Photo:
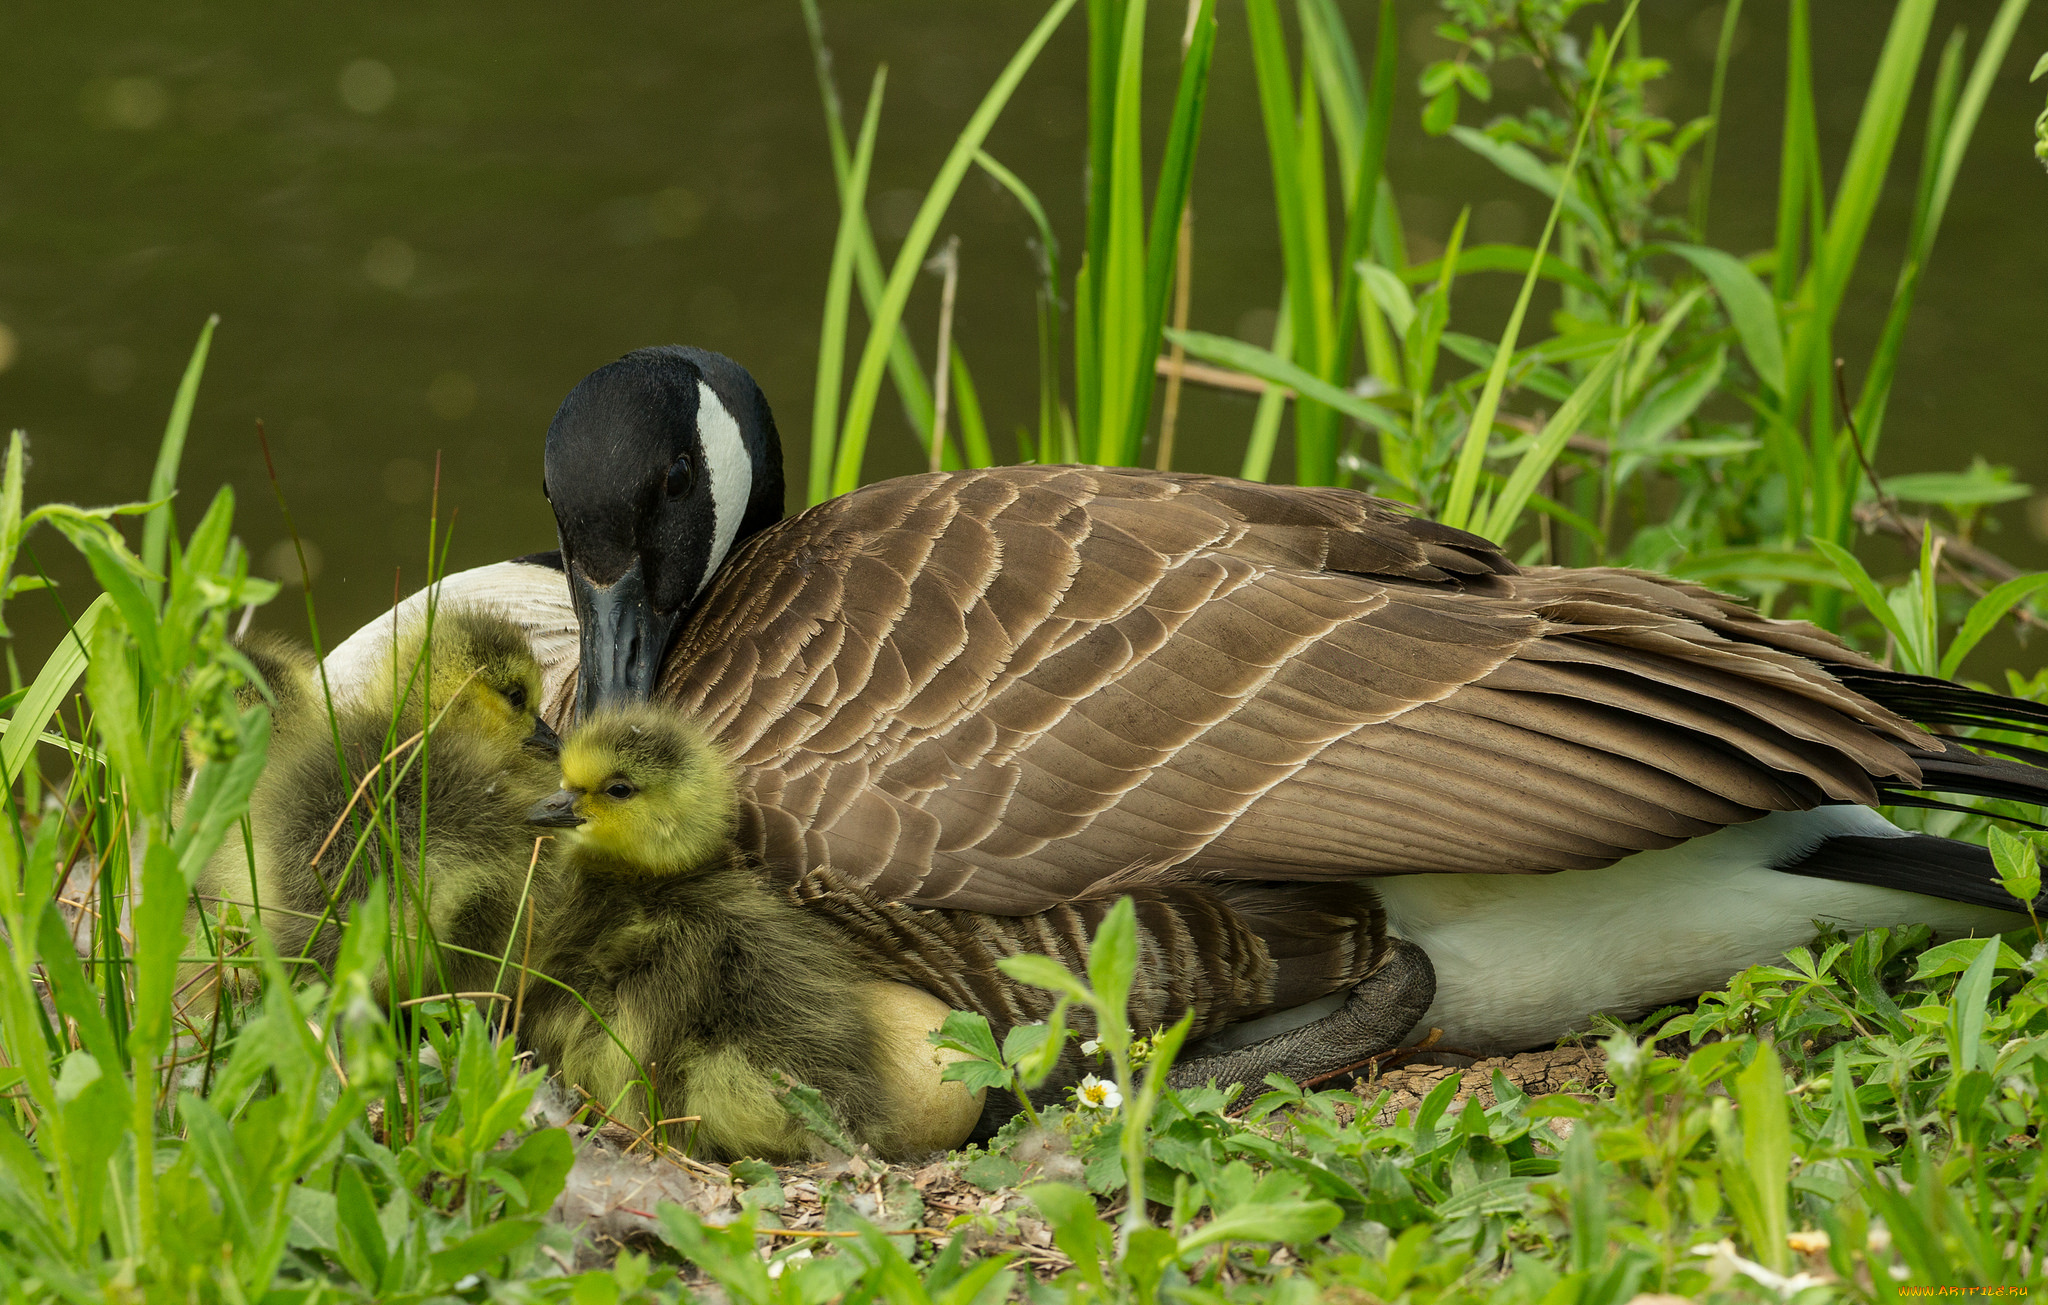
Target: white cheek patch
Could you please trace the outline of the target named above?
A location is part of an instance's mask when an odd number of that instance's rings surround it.
[[[701,381],[697,425],[703,456],[703,469],[709,475],[715,509],[715,532],[705,571],[696,591],[700,595],[722,565],[733,544],[752,491],[752,461],[742,439],[739,424],[709,385]]]

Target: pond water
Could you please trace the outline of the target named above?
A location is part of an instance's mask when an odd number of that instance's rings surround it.
[[[420,581],[436,457],[456,568],[552,545],[552,519],[538,491],[542,435],[562,394],[589,369],[641,344],[685,341],[729,352],[760,378],[793,445],[807,428],[814,349],[836,208],[809,52],[795,1],[567,6],[512,0],[332,7],[225,1],[205,5],[10,6],[0,21],[11,64],[0,102],[0,420],[31,434],[30,502],[141,498],[178,373],[207,314],[222,318],[186,455],[184,523],[222,482],[239,494],[238,528],[262,572],[296,575],[253,431],[266,423],[283,493],[319,564],[314,589],[330,643]],[[2043,328],[2048,272],[2048,179],[2029,152],[2042,92],[2024,74],[2048,43],[2048,7],[2035,7],[1992,94],[1920,295],[1882,451],[1885,472],[1959,468],[1975,450],[2048,487],[2048,371]],[[952,137],[1041,7],[942,0],[824,0],[842,86],[857,93],[879,60],[891,65],[872,208],[887,254]],[[1267,330],[1279,275],[1264,145],[1239,7],[1228,2],[1198,173],[1193,325],[1243,335]],[[958,331],[997,436],[1034,417],[1030,225],[1006,196],[972,178],[944,228],[963,240]],[[1403,103],[1389,164],[1418,254],[1441,244],[1461,204],[1472,203],[1478,238],[1532,239],[1543,211],[1461,146],[1419,132],[1413,73],[1434,51],[1435,6],[1403,4]],[[1768,245],[1775,202],[1782,6],[1754,3],[1732,73],[1711,237],[1739,251]],[[1085,41],[1077,16],[1044,53],[989,145],[1040,192],[1069,250],[1079,246]],[[1875,0],[1815,0],[1821,120],[1833,177],[1884,32]],[[1924,105],[1916,103],[1843,327],[1841,349],[1858,369],[1879,326],[1903,241]],[[1646,49],[1673,59],[1667,110],[1680,119],[1704,111],[1719,9],[1693,0],[1651,0],[1644,7]],[[1185,401],[1180,466],[1232,472],[1252,413],[1248,398],[1196,390]],[[2027,565],[2048,565],[2048,498],[2004,508],[1991,545]],[[30,594],[9,609],[31,670],[59,629],[50,599]],[[1493,276],[1456,304],[1455,328],[1495,331],[1514,286]],[[885,397],[869,475],[915,470],[919,458]],[[1155,4],[1152,87],[1165,109],[1180,5]],[[53,536],[37,549],[74,611],[90,585]],[[1979,38],[1995,4],[1944,3],[1934,44],[1959,22]],[[924,284],[909,319],[928,354],[938,290]],[[303,628],[290,593],[265,623]],[[1361,35],[1372,7],[1344,4]]]

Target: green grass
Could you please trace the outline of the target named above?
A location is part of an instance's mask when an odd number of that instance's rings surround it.
[[[380,893],[354,911],[335,972],[313,983],[226,910],[188,945],[186,903],[200,866],[237,842],[269,738],[268,710],[235,697],[249,674],[226,631],[275,587],[250,577],[224,490],[180,533],[175,485],[210,340],[209,322],[177,393],[143,502],[103,510],[28,503],[23,440],[10,441],[0,491],[0,601],[61,601],[72,633],[0,702],[10,823],[1,843],[0,1287],[10,1300],[670,1300],[713,1283],[735,1301],[1249,1300],[1628,1302],[1645,1293],[1747,1301],[1897,1300],[1906,1288],[2041,1283],[2047,1202],[2048,952],[2035,933],[1934,945],[1915,927],[1815,942],[1684,1009],[1597,1031],[1612,1081],[1597,1092],[1535,1096],[1497,1079],[1492,1106],[1454,1101],[1455,1075],[1390,1126],[1374,1125],[1376,1090],[1306,1093],[1282,1081],[1238,1120],[1211,1094],[1162,1090],[1177,1034],[1129,1029],[1118,1015],[1133,963],[1126,913],[1111,913],[1086,977],[1021,957],[1014,972],[1096,1012],[1116,1111],[1057,1105],[951,1166],[987,1199],[939,1232],[908,1174],[856,1168],[814,1173],[827,1240],[769,1236],[795,1207],[766,1165],[733,1166],[736,1221],[720,1228],[674,1205],[655,1213],[660,1244],[578,1273],[568,1232],[544,1219],[584,1141],[528,1121],[537,1082],[483,1016],[417,978],[402,1022],[368,997],[377,971],[431,974],[430,940],[406,936]],[[1932,0],[1898,2],[1839,176],[1823,175],[1806,0],[1747,18],[1783,23],[1788,66],[1775,242],[1767,250],[1726,250],[1710,240],[1712,121],[1668,122],[1650,107],[1663,68],[1622,5],[1443,0],[1450,56],[1419,69],[1401,60],[1394,6],[1198,4],[1170,102],[1141,80],[1147,12],[1142,0],[1087,0],[1089,159],[1085,228],[1063,248],[1039,191],[984,148],[1005,103],[1078,0],[1053,4],[954,140],[901,247],[885,262],[866,215],[868,180],[887,138],[883,71],[849,139],[816,3],[805,0],[841,208],[824,295],[807,487],[813,501],[858,485],[885,383],[929,454],[933,390],[903,315],[958,185],[979,166],[1030,215],[1039,265],[1035,412],[983,414],[964,354],[951,355],[960,437],[939,450],[946,467],[990,463],[992,414],[1031,460],[1153,464],[1154,363],[1163,340],[1270,384],[1244,440],[1245,474],[1264,478],[1288,447],[1302,483],[1360,485],[1466,524],[1531,562],[1647,565],[1752,594],[1778,614],[1812,618],[1917,673],[1957,675],[2048,577],[2002,578],[1948,561],[1940,534],[1968,542],[1989,507],[2028,492],[1990,466],[1871,482],[1904,331],[1950,197],[2027,0],[2002,0],[1983,29],[1945,34],[1918,122],[1912,94],[1937,34]],[[1165,327],[1215,51],[1230,40],[1249,48],[1272,167],[1279,328],[1267,345]],[[1545,198],[1550,215],[1536,246],[1466,245],[1461,216],[1440,259],[1411,266],[1386,164],[1397,80],[1423,87],[1425,126]],[[1904,142],[1920,142],[1906,249],[1877,346],[1837,390],[1834,326]],[[1895,813],[1903,824],[1986,841],[2016,897],[2039,891],[2038,840],[1996,820],[2038,814],[1987,802],[1974,812]],[[999,1092],[1043,1077],[1063,1021],[995,1040],[963,1016],[946,1033],[975,1058],[957,1071]],[[188,946],[233,951],[267,982],[200,1028],[179,1023],[173,984]],[[1857,511],[1944,513],[1904,576],[1877,576],[1854,555]],[[81,605],[15,572],[25,537],[54,529],[85,556],[100,591]],[[1511,323],[1494,339],[1458,329],[1464,277],[1520,276]],[[1497,64],[1532,62],[1550,99],[1521,114],[1484,119]],[[2006,674],[1999,689],[2048,701],[2048,674]],[[1733,48],[1734,4],[1722,26],[1713,103]],[[1155,95],[1164,135],[1143,131]]]

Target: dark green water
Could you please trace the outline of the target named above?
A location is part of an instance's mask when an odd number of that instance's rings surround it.
[[[9,68],[0,89],[0,420],[31,433],[30,502],[141,498],[175,381],[205,315],[222,315],[182,477],[194,498],[230,482],[240,496],[239,527],[261,570],[286,575],[283,521],[263,475],[253,423],[267,423],[284,492],[321,565],[314,587],[330,642],[423,576],[429,486],[438,451],[456,568],[551,545],[553,523],[538,491],[541,438],[560,396],[589,369],[641,344],[686,341],[726,351],[756,372],[794,444],[806,435],[815,342],[836,206],[806,42],[794,1],[571,6],[462,0],[330,7],[242,3],[9,7],[0,17]],[[1923,288],[1882,451],[1886,472],[1960,467],[1977,450],[2048,489],[2048,179],[2029,152],[2042,93],[2024,75],[2048,42],[2048,6],[2035,6],[1991,97]],[[824,0],[843,85],[857,95],[878,60],[891,65],[872,209],[888,252],[958,126],[1040,11],[1038,4]],[[1228,1],[1200,164],[1193,322],[1200,329],[1256,334],[1279,285],[1267,166],[1239,7]],[[998,434],[1034,417],[1030,228],[1010,200],[971,177],[945,228],[963,239],[959,331]],[[1419,257],[1440,244],[1462,203],[1474,204],[1476,238],[1531,240],[1543,214],[1530,197],[1455,145],[1415,129],[1414,72],[1433,53],[1432,6],[1404,14],[1403,112],[1389,162]],[[1712,238],[1739,251],[1768,245],[1775,200],[1782,5],[1760,0],[1732,74]],[[1079,245],[1084,33],[1071,18],[1012,103],[989,148],[1039,190],[1071,251]],[[1815,0],[1822,126],[1832,169],[1845,151],[1889,8],[1871,0]],[[1916,103],[1845,319],[1841,349],[1858,369],[1882,318],[1903,241],[1923,109]],[[1718,8],[1692,0],[1652,0],[1644,6],[1646,48],[1674,60],[1667,111],[1681,119],[1704,110]],[[1185,401],[1181,466],[1232,472],[1252,413],[1249,399],[1196,390]],[[2025,564],[2048,564],[2048,498],[2008,507],[1990,544]],[[1514,287],[1484,277],[1456,305],[1455,328],[1495,331]],[[49,599],[30,594],[8,611],[31,669],[57,631]],[[915,470],[915,450],[886,398],[869,474]],[[1155,4],[1153,88],[1166,108],[1180,5]],[[74,610],[90,589],[62,543],[45,535],[36,548]],[[1947,0],[1935,30],[1988,24],[1992,0]],[[938,293],[925,284],[910,319],[928,354]],[[297,628],[291,596],[269,623]],[[1359,30],[1371,8],[1345,4]]]

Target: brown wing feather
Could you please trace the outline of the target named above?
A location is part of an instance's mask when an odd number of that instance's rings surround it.
[[[1417,871],[1540,871],[1602,864],[1772,810],[1875,797],[1877,778],[1918,778],[1915,758],[1942,750],[1926,732],[1842,686],[1822,668],[1871,665],[1810,625],[1769,620],[1697,586],[1627,570],[1517,569],[1487,543],[1353,492],[1091,468],[1005,468],[889,481],[828,502],[764,532],[733,557],[672,655],[660,696],[710,721],[747,769],[746,845],[793,877],[825,868],[880,901],[1025,917],[1089,898],[1138,867],[1156,887],[1179,881],[1309,881]]]

